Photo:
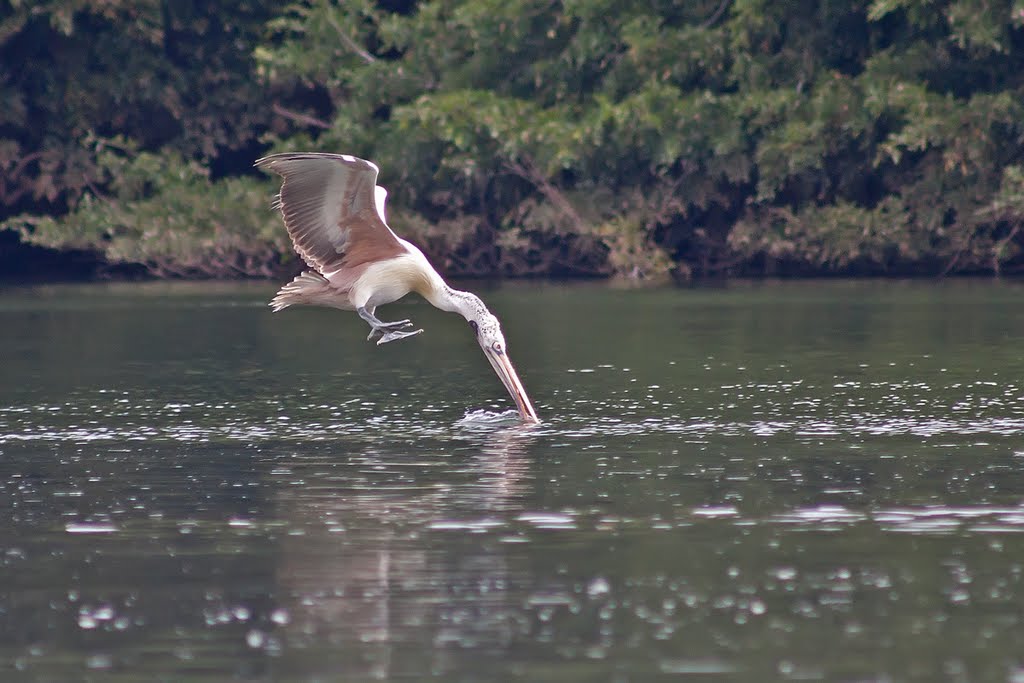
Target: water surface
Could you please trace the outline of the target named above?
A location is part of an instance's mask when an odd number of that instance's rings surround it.
[[[1012,282],[738,284],[716,289],[633,291],[596,286],[525,285],[480,291],[503,322],[511,354],[544,422],[536,427],[519,427],[503,413],[512,407],[461,319],[412,299],[380,310],[384,320],[411,317],[426,333],[377,348],[355,315],[315,308],[269,313],[272,285],[130,284],[0,290],[0,680],[9,681],[594,681],[1024,681],[1024,287],[1014,283]]]

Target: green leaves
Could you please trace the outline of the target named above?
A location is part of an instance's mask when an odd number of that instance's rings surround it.
[[[142,264],[154,274],[175,277],[269,276],[281,270],[281,256],[288,253],[287,239],[268,203],[273,191],[269,183],[243,179],[228,179],[212,183],[203,167],[171,153],[160,155],[136,151],[123,140],[95,140],[96,157],[107,180],[108,192],[87,191],[78,202],[73,213],[63,218],[23,215],[0,222],[0,229],[18,229],[26,242],[48,247],[85,250],[100,253],[109,264]]]
[[[823,206],[809,206],[797,212],[781,209],[765,209],[759,214],[753,214],[739,223],[729,236],[730,246],[746,256],[767,256],[773,260],[792,263],[807,263],[817,269],[830,270],[843,270],[856,265],[881,270],[919,259],[929,251],[927,236],[918,234],[911,221],[907,208],[896,198],[889,198],[870,210],[845,201]]]
[[[0,20],[0,57],[17,66],[1,73],[0,199],[9,213],[74,211],[66,220],[29,219],[28,240],[90,245],[115,258],[166,263],[188,250],[142,225],[155,225],[197,245],[247,243],[286,246],[252,207],[261,185],[247,178],[210,182],[207,176],[244,174],[257,149],[318,149],[358,154],[378,162],[395,221],[444,251],[487,253],[466,270],[479,275],[482,262],[508,270],[508,253],[538,254],[556,244],[591,245],[580,272],[665,273],[674,258],[679,272],[697,274],[775,260],[799,269],[997,270],[1022,266],[1019,188],[1024,126],[1023,0],[699,0],[683,3],[666,0],[427,0],[416,2],[301,0],[283,5],[256,0],[214,4],[78,0],[72,3],[13,3]],[[250,230],[205,206],[223,193]],[[161,205],[197,224],[190,228],[159,215]],[[62,45],[65,51],[31,52],[43,39]],[[540,272],[537,258],[524,256],[530,273]]]
[[[260,0],[232,0],[216,3],[104,0],[49,1],[13,4],[0,18],[0,95],[5,102],[0,121],[0,165],[10,172],[0,187],[0,216],[23,209],[59,213],[68,210],[89,187],[103,182],[103,172],[87,141],[93,133],[109,138],[124,136],[142,149],[155,150],[164,147],[206,163],[252,145],[275,117],[272,108],[255,104],[266,95],[251,75],[249,49],[274,11]]]

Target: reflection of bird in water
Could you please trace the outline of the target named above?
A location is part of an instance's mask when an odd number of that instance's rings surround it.
[[[462,431],[453,435],[460,443],[436,462],[419,460],[411,471],[406,450],[383,451],[380,444],[345,460],[333,449],[300,459],[288,458],[289,477],[303,481],[303,486],[281,486],[275,497],[277,511],[295,532],[283,536],[278,546],[276,598],[290,617],[279,633],[297,649],[287,648],[284,657],[295,656],[287,665],[316,678],[329,671],[334,677],[417,678],[429,670],[445,671],[465,652],[504,651],[512,640],[511,619],[522,597],[511,592],[520,582],[509,565],[503,543],[482,542],[476,534],[502,528],[521,510],[530,474],[526,452],[536,435],[532,430],[508,427],[495,431]]]
[[[415,291],[440,310],[460,313],[470,324],[484,353],[514,401],[524,422],[540,421],[510,360],[498,320],[475,294],[450,288],[417,247],[395,235],[386,224],[384,208],[387,191],[376,184],[378,169],[373,163],[352,156],[317,153],[287,153],[268,156],[255,163],[284,177],[277,204],[297,252],[313,270],[305,271],[281,289],[271,303],[275,312],[295,304],[319,305],[354,311],[372,327],[368,339],[378,338],[378,345],[417,334],[409,320],[384,322],[375,317],[375,309]]]
[[[486,502],[486,509],[499,510],[518,506],[518,496],[523,493],[528,472],[524,452],[537,436],[533,430],[520,427],[505,426],[491,431],[475,430],[471,431],[467,430],[456,438],[472,443],[480,448],[480,454],[474,458],[473,469],[479,472],[480,486],[490,486],[492,498]]]

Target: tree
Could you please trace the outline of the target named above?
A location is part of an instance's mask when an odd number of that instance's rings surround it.
[[[68,35],[77,39],[86,23],[154,56],[139,94],[111,102],[89,88],[69,120],[104,121],[63,139],[92,171],[60,183],[75,213],[46,230],[27,228],[26,239],[56,245],[79,224],[96,224],[97,201],[117,174],[98,165],[89,145],[120,133],[137,149],[199,163],[214,178],[227,172],[244,176],[260,142],[275,148],[344,151],[376,160],[391,194],[391,222],[433,252],[450,273],[705,275],[723,273],[1006,272],[1021,269],[1024,30],[1024,0],[862,0],[845,3],[778,0],[716,0],[636,2],[632,0],[303,0],[283,7],[239,0],[231,20],[203,6],[182,4],[180,24],[168,23],[170,5],[81,1]],[[29,29],[63,36],[56,2],[0,33],[0,51],[14,48]],[[206,53],[202,64],[168,60],[167,25],[175,25]],[[165,139],[129,121],[149,119],[147,107],[171,113],[178,127]],[[125,201],[161,201],[152,191],[201,193],[199,185],[168,186],[153,182]],[[47,145],[20,139],[10,168]],[[211,93],[190,109],[166,98],[172,93]],[[22,76],[2,81],[10,93],[34,92]],[[66,78],[45,61],[38,69],[42,83]],[[256,193],[270,186],[242,178],[239,186]],[[113,76],[88,69],[86,76],[106,84]],[[247,214],[246,225],[262,225],[263,215]]]

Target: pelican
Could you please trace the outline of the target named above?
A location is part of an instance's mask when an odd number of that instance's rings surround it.
[[[417,247],[396,235],[387,224],[385,216],[386,190],[376,184],[379,168],[373,163],[350,155],[321,153],[281,153],[258,159],[255,166],[278,173],[283,179],[274,207],[279,209],[296,251],[310,268],[282,287],[269,304],[275,312],[296,304],[317,305],[355,311],[371,328],[368,340],[377,339],[378,345],[419,334],[409,319],[386,323],[375,316],[376,307],[396,301],[411,292],[416,292],[438,309],[460,314],[467,320],[488,361],[515,402],[523,422],[538,423],[539,418],[509,358],[499,322],[475,294],[450,288]]]

